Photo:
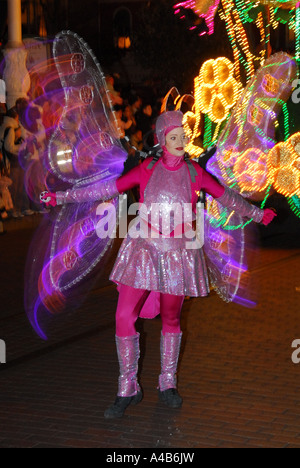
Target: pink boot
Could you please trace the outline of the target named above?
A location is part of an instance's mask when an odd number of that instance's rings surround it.
[[[113,405],[106,410],[104,414],[105,418],[109,419],[122,417],[127,407],[131,404],[135,405],[142,400],[142,392],[137,380],[138,364],[140,355],[139,340],[140,335],[139,334],[127,337],[120,337],[116,336],[116,343],[120,370],[118,395]]]
[[[177,380],[176,375],[181,343],[182,333],[166,333],[165,335],[161,334],[161,373],[159,377],[159,397],[169,408],[180,408],[182,405],[182,399],[177,390]]]

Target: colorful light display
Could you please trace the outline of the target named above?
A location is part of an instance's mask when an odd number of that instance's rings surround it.
[[[292,84],[296,76],[296,62],[288,55],[284,53],[278,53],[268,59],[243,91],[233,76],[233,64],[226,58],[206,61],[201,68],[200,74],[195,80],[195,87],[194,100],[189,96],[180,97],[178,90],[168,93],[167,99],[171,94],[177,103],[176,109],[180,108],[183,100],[189,101],[191,109],[184,115],[185,129],[191,140],[186,150],[194,157],[198,157],[203,152],[203,148],[194,144],[196,138],[200,136],[200,124],[208,117],[210,122],[214,122],[218,125],[230,115],[229,120],[226,124],[218,141],[218,149],[216,154],[210,162],[210,170],[229,186],[234,187],[246,196],[250,197],[262,193],[258,197],[264,199],[265,191],[273,180],[267,165],[267,153],[276,145],[275,134],[275,126],[277,117],[282,105],[286,102],[293,90]],[[233,107],[233,114],[229,113]]]
[[[214,18],[220,2],[220,0],[188,0],[186,1],[177,3],[174,7],[176,14],[180,15],[181,19],[184,19],[185,17],[184,13],[182,13],[182,9],[191,9],[199,17],[204,19],[207,26],[209,35],[213,34],[214,30]],[[197,25],[189,27],[191,29],[195,29]],[[207,33],[203,31],[199,35],[204,35]]]
[[[235,105],[240,94],[240,84],[233,78],[234,67],[230,60],[224,57],[221,57],[215,60],[209,60],[205,62],[201,68],[199,76],[195,81],[195,96],[200,110],[205,114],[214,122],[219,123],[225,120],[228,115],[231,108]]]
[[[222,0],[218,1],[200,0],[191,0],[177,3],[175,4],[175,13],[179,15],[181,19],[185,20],[185,15],[183,11],[189,9],[201,18],[205,18],[206,23],[209,24],[208,30],[208,34],[214,33],[214,18],[218,10],[220,17],[225,23],[229,40],[233,51],[235,70],[235,76],[238,81],[242,80],[242,71],[244,68],[247,83],[253,77],[257,61],[261,66],[271,53],[270,40],[270,34],[271,28],[277,29],[279,22],[286,24],[295,32],[296,40],[296,58],[300,56],[300,39],[299,26],[300,16],[299,7],[300,3],[296,0],[290,1],[260,0],[262,1],[240,0]],[[261,49],[258,53],[250,47],[245,27],[247,22],[255,22],[260,34],[261,42]],[[200,34],[206,34],[205,31]]]
[[[289,138],[286,142],[282,142],[276,145],[268,154],[268,167],[270,178],[272,177],[274,181],[274,188],[280,193],[287,197],[300,196],[300,133],[296,133]]]
[[[243,92],[218,140],[218,148],[216,153],[209,163],[209,169],[229,186],[233,187],[245,196],[263,200],[264,192],[272,181],[269,177],[267,162],[267,156],[270,150],[276,145],[275,130],[275,122],[284,102],[288,101],[293,89],[293,83],[297,72],[296,61],[286,53],[277,53],[270,57],[258,71],[246,87]]]
[[[257,198],[264,203],[268,194],[274,189],[288,197],[291,206],[295,213],[300,214],[298,167],[299,163],[296,149],[292,149],[289,125],[289,116],[286,103],[291,93],[292,78],[299,75],[300,49],[300,1],[289,1],[261,0],[257,1],[245,0],[220,0],[220,2],[206,1],[189,1],[177,3],[176,6],[192,9],[195,14],[204,15],[209,13],[209,8],[215,7],[214,16],[217,10],[226,27],[229,40],[233,51],[234,63],[230,65],[231,77],[227,90],[218,78],[217,61],[209,60],[203,65],[199,76],[195,78],[194,107],[185,115],[186,122],[198,123],[192,130],[188,124],[186,130],[191,139],[188,150],[194,158],[201,155],[202,149],[195,144],[202,126],[202,139],[204,148],[216,142],[219,149],[210,169],[228,185],[240,191],[244,196]],[[278,57],[278,65],[282,71],[286,66],[286,81],[273,70],[268,69],[270,50],[270,31],[277,28],[280,22],[288,25],[295,33],[295,62],[290,56]],[[255,23],[260,34],[261,48],[258,55],[252,50],[247,37],[245,25],[248,22]],[[276,120],[281,107],[284,114],[284,133],[286,142],[276,146],[275,129],[278,124]],[[253,82],[258,64],[265,72],[258,89],[248,84]],[[244,85],[246,80],[246,87],[238,104],[236,103]],[[279,153],[278,168],[271,165]],[[234,104],[229,108],[228,90]],[[236,122],[231,127],[230,122]]]
[[[288,9],[292,8],[296,6],[298,2],[298,0],[259,0],[259,4],[260,3],[264,5],[271,6],[278,8],[284,8]],[[255,3],[257,2],[252,2]]]
[[[268,176],[267,159],[267,155],[258,148],[248,148],[244,153],[239,156],[234,164],[233,169],[233,173],[239,186],[241,187],[243,192],[260,192],[264,191],[267,187],[269,183]]]

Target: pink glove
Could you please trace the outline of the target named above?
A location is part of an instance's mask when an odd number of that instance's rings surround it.
[[[41,203],[45,203],[47,207],[50,206],[54,207],[57,206],[56,194],[46,191],[45,191],[40,194],[40,201]]]
[[[277,213],[272,209],[268,208],[264,210],[264,213],[263,218],[261,222],[266,226],[277,216]]]

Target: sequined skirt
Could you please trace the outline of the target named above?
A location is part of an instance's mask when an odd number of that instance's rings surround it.
[[[186,248],[186,243],[185,239],[163,238],[156,239],[140,238],[133,238],[129,232],[121,246],[114,266],[110,276],[110,280],[118,284],[123,284],[134,288],[158,292],[175,295],[196,297],[203,296],[207,296],[209,292],[209,286],[208,275],[204,255],[202,248],[195,249],[191,248]]]

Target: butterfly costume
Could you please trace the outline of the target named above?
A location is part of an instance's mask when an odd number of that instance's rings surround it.
[[[114,404],[105,411],[105,418],[121,417],[128,406],[142,401],[142,393],[137,377],[140,352],[140,337],[135,328],[137,317],[152,318],[160,313],[162,322],[161,343],[161,372],[159,376],[159,397],[168,407],[177,408],[182,405],[182,399],[177,390],[176,372],[182,337],[180,317],[185,296],[205,296],[210,292],[209,275],[214,272],[215,258],[219,261],[222,294],[229,300],[234,300],[239,289],[242,243],[234,242],[233,251],[219,252],[211,243],[205,252],[205,236],[201,235],[207,222],[207,216],[199,217],[199,194],[204,191],[217,200],[219,204],[235,216],[251,219],[268,224],[276,214],[271,210],[262,210],[246,201],[241,195],[221,184],[184,152],[183,114],[179,111],[166,112],[157,117],[156,134],[160,148],[157,154],[146,159],[128,173],[121,175],[126,155],[118,139],[113,116],[103,81],[99,84],[100,69],[91,53],[77,36],[67,32],[58,36],[54,47],[66,102],[61,120],[49,144],[47,169],[58,182],[41,194],[41,201],[52,207],[53,219],[43,225],[45,257],[42,269],[38,267],[38,295],[31,310],[30,318],[36,330],[43,333],[38,322],[43,308],[54,314],[72,302],[72,291],[86,282],[101,264],[113,238],[114,221],[120,195],[135,187],[139,189],[140,198],[138,215],[130,225],[118,253],[110,278],[118,287],[119,296],[116,314],[116,343],[120,369],[118,394]],[[212,234],[212,239],[224,235],[217,227]],[[218,278],[214,275],[213,281],[217,284]],[[235,262],[235,256],[239,256],[239,263]]]

